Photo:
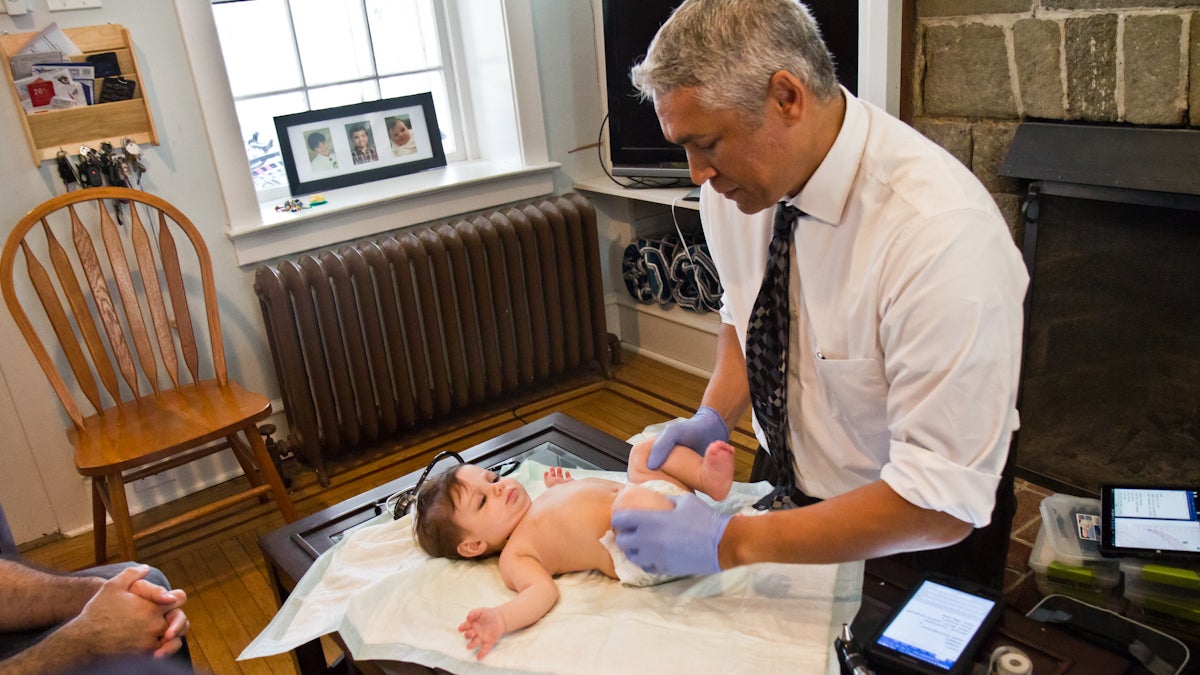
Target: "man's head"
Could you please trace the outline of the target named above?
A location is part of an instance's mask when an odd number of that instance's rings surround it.
[[[313,132],[308,136],[307,143],[310,150],[319,155],[329,155],[329,150],[327,140],[325,136],[320,132]]]
[[[511,478],[505,478],[475,465],[463,464],[427,479],[416,499],[415,532],[418,543],[430,556],[457,559],[482,557],[493,554],[502,549],[509,536],[527,513],[531,500],[523,485]]]
[[[369,139],[368,133],[365,127],[361,126],[356,126],[351,133],[351,139],[354,145],[361,150],[367,147]]]
[[[411,139],[411,132],[408,126],[402,118],[397,116],[391,119],[388,129],[389,135],[391,142],[397,146],[405,146]]]
[[[686,148],[693,182],[712,181],[712,187],[734,201],[746,213],[756,212],[799,190],[823,157],[812,157],[828,140],[828,128],[821,128],[820,139],[813,138],[819,112],[835,107],[842,100],[832,59],[807,8],[795,0],[687,0],[673,14],[655,36],[644,61],[632,68],[632,81],[642,94],[653,101],[667,139]]]

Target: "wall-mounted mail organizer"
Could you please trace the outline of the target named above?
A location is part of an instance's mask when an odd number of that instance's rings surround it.
[[[103,140],[118,144],[127,138],[141,144],[157,144],[158,140],[129,33],[122,25],[109,24],[96,26],[61,29],[83,54],[64,57],[63,61],[86,63],[89,56],[96,58],[110,73],[108,77],[95,77],[90,94],[91,104],[75,107],[28,112],[23,103],[11,65],[12,61],[38,33],[33,32],[0,36],[0,48],[7,85],[20,112],[26,137],[35,165],[56,157],[61,148],[71,155],[77,154],[81,145],[97,148]],[[103,98],[124,98],[101,103]],[[106,79],[115,80],[105,86]]]

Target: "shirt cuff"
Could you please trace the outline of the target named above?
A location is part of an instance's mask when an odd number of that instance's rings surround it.
[[[995,494],[1002,476],[964,466],[924,448],[893,440],[891,444],[890,461],[881,469],[881,478],[901,497],[918,507],[946,513],[963,521],[972,523],[978,529],[990,524],[995,502]]]

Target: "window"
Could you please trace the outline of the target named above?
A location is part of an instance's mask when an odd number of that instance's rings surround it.
[[[431,91],[448,162],[464,159],[461,125],[457,121],[456,75],[446,64],[454,63],[449,50],[443,6],[432,0],[213,0],[213,13],[254,184],[260,201],[273,201],[287,195],[287,180],[282,165],[273,117]]]

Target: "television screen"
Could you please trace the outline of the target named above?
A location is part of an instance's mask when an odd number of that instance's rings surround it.
[[[604,34],[609,134],[609,155],[614,176],[688,178],[685,153],[682,148],[668,142],[663,136],[652,103],[640,99],[629,78],[630,68],[643,59],[656,32],[682,0],[603,0]],[[843,0],[813,0],[806,3],[814,16],[834,57],[839,79],[851,92],[856,91],[858,64],[858,2]]]

